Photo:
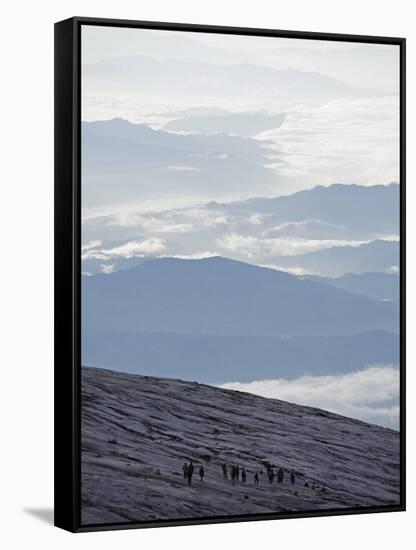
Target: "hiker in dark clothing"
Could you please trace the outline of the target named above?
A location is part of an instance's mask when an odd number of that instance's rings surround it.
[[[234,465],[232,465],[231,474],[232,483],[234,486],[236,478],[237,475],[236,470],[236,466]]]
[[[254,476],[254,481],[257,486],[259,485],[259,476],[257,471]]]
[[[225,462],[222,466],[223,475],[223,479],[228,479],[227,465]]]
[[[200,480],[203,481],[204,475],[204,469],[202,465],[201,466],[199,470],[199,472]]]
[[[292,486],[294,483],[295,485],[295,471],[292,469],[290,473],[290,478]]]
[[[191,485],[192,481],[192,479],[194,468],[192,461],[191,461],[188,467],[187,473],[187,477],[188,485]]]
[[[185,462],[183,466],[183,472],[184,478],[186,481],[187,477],[188,469],[188,464]]]
[[[283,483],[284,476],[284,472],[282,467],[279,467],[277,474],[277,482],[279,483]]]
[[[275,475],[273,470],[274,469],[270,468],[269,475],[269,481],[272,485],[274,479],[274,475]]]
[[[242,481],[242,483],[246,483],[246,472],[244,468],[245,467],[243,467],[241,475]]]
[[[239,481],[239,476],[240,472],[238,464],[236,466],[236,480]]]

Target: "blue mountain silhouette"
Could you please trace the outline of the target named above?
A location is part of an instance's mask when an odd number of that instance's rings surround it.
[[[147,261],[138,266],[110,274],[84,277],[82,283],[82,321],[84,330],[103,330],[113,332],[174,332],[180,334],[248,335],[290,337],[288,336],[350,334],[379,329],[397,332],[399,326],[398,311],[394,304],[377,301],[364,296],[355,295],[327,284],[298,278],[289,274],[219,257],[198,260],[188,260],[168,258]]]

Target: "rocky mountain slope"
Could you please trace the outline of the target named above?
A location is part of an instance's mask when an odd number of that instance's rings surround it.
[[[82,367],[82,524],[88,524],[205,517],[399,504],[399,433],[394,431],[316,409],[190,382],[120,373],[107,370]],[[247,484],[223,479],[221,466],[224,462],[244,466],[247,472]],[[266,461],[286,469],[283,484],[268,483],[265,466]],[[195,473],[191,486],[186,485],[182,472],[183,462],[194,461]],[[205,469],[205,480],[201,482],[197,474],[201,463]],[[288,473],[294,467],[297,481],[291,486]],[[254,485],[254,474],[257,470],[260,481],[258,487]]]

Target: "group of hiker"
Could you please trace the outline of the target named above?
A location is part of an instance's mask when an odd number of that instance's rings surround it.
[[[266,464],[266,469],[269,483],[273,483],[275,475],[277,479],[277,483],[283,483],[284,477],[284,471],[282,467],[276,467],[276,471],[275,471],[273,466],[268,462]],[[295,484],[295,478],[296,480],[295,472],[292,468],[289,474],[290,476],[290,481],[292,485]]]
[[[194,471],[194,466],[192,461],[190,461],[190,463],[185,462],[183,466],[183,474],[184,478],[187,482],[188,486],[192,484],[192,478]],[[203,481],[205,473],[204,469],[205,468],[201,465],[198,472],[200,477],[200,481]]]
[[[277,480],[277,483],[283,483],[284,477],[284,469],[281,467],[273,467],[268,461],[265,465],[267,473],[268,481],[272,484],[276,476]],[[228,479],[229,477],[228,473],[230,473],[230,477],[234,486],[236,481],[239,481],[240,473],[240,468],[238,464],[234,464],[230,466],[223,462],[222,466],[223,478]],[[254,471],[254,484],[258,486],[260,480],[259,473],[262,474],[262,471]],[[247,477],[246,469],[242,466],[241,473],[241,479],[242,483],[246,483]],[[292,485],[295,484],[295,471],[292,469],[290,472],[290,481]]]
[[[225,462],[222,466],[222,471],[224,480],[229,478],[229,473],[233,484],[234,485],[236,481],[239,481],[240,477],[240,468],[238,464],[233,464],[230,468],[230,472],[226,463]],[[241,479],[242,483],[246,483],[247,477],[246,471],[244,467],[241,470]]]
[[[231,479],[233,485],[241,479],[242,484],[246,484],[247,480],[247,473],[245,467],[241,467],[237,464],[230,464],[224,463],[221,465],[223,478],[225,480]],[[285,474],[284,469],[280,466],[274,466],[266,461],[265,466],[269,483],[273,484],[275,476],[278,483],[283,483]],[[192,461],[189,464],[186,461],[183,465],[183,476],[188,485],[192,485],[192,478],[194,471],[194,466]],[[296,479],[296,475],[294,469],[291,469],[289,473],[290,483],[294,486]],[[259,474],[264,472],[255,470],[253,481],[256,486],[258,486],[260,479]],[[204,479],[205,473],[204,467],[201,465],[198,471],[201,483]],[[304,486],[309,486],[306,482]]]

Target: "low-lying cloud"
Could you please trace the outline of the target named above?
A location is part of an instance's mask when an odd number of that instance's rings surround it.
[[[139,257],[148,255],[159,254],[165,250],[166,248],[164,241],[158,238],[150,238],[139,241],[131,241],[119,246],[107,249],[98,249],[92,248],[85,251],[82,255],[83,260],[91,259],[106,260],[119,257],[129,259],[135,257]]]
[[[326,185],[339,180],[341,173],[344,181],[358,181],[362,184],[369,185],[379,182],[395,181],[399,180],[399,95],[387,95],[382,97],[346,97],[319,104],[298,104],[288,108],[284,122],[280,127],[261,133],[261,138],[273,141],[282,161],[276,168],[286,181],[280,187],[287,186],[288,191],[312,186],[317,182]]]
[[[280,399],[298,404],[316,407],[346,416],[399,430],[400,407],[399,402],[399,369],[394,365],[372,365],[365,369],[350,373],[330,376],[306,376],[293,380],[281,379],[253,381],[249,383],[229,382],[220,386],[224,388],[247,392],[269,398]]]
[[[297,255],[326,249],[338,246],[359,246],[370,241],[329,239],[310,239],[289,237],[267,238],[260,238],[252,236],[235,233],[230,233],[217,240],[217,244],[223,249],[227,251],[244,253],[250,259],[259,255],[270,255],[274,256],[287,255]]]

